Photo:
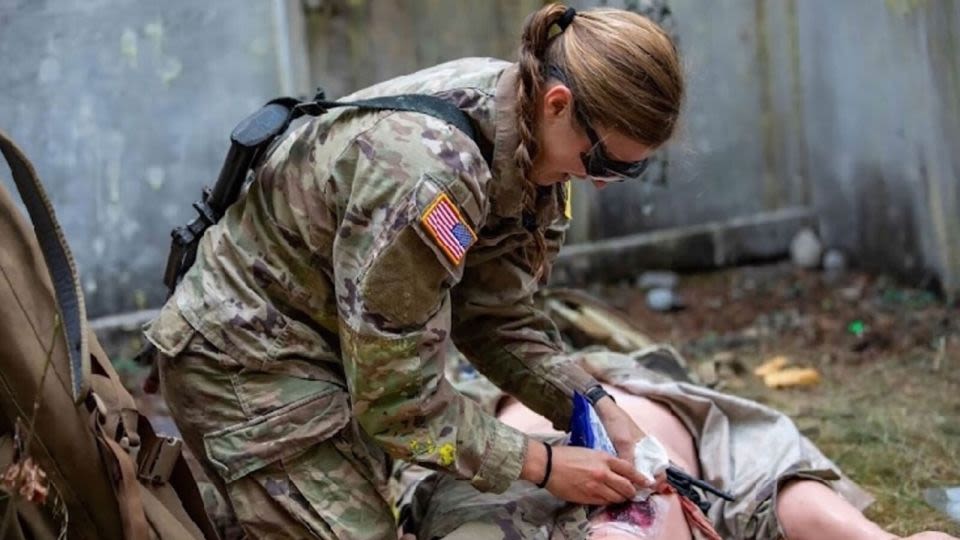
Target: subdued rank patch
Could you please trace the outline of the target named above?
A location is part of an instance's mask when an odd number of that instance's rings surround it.
[[[463,218],[459,210],[451,201],[445,193],[439,193],[428,206],[421,218],[422,224],[453,264],[459,264],[469,248],[476,240],[475,233]]]

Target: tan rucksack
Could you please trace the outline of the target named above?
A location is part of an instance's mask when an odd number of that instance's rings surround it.
[[[4,493],[0,493],[0,538],[211,539],[218,538],[206,516],[196,484],[180,451],[180,440],[156,436],[148,420],[139,411],[86,322],[83,300],[72,257],[42,186],[29,160],[7,135],[0,130],[0,149],[7,161],[35,228],[30,228],[7,191],[0,185],[0,440],[0,480]]]

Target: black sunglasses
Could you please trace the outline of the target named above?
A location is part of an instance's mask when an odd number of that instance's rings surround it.
[[[620,161],[609,157],[605,146],[575,101],[574,106],[575,115],[584,128],[591,143],[590,151],[580,154],[587,176],[595,179],[609,181],[620,181],[632,178],[638,178],[644,173],[649,164],[649,159],[633,162]],[[561,69],[555,66],[548,66],[547,75],[562,81],[574,93],[574,89],[566,75]]]
[[[599,179],[612,178],[607,181],[621,181],[642,176],[649,164],[649,158],[640,161],[632,162],[619,161],[611,158],[607,155],[606,148],[596,132],[582,116],[578,114],[581,123],[584,127],[592,146],[589,151],[580,155],[583,164],[587,175],[592,178]]]

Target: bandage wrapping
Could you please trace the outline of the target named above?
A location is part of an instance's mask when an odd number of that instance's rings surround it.
[[[668,456],[665,449],[653,435],[648,435],[635,444],[634,450],[634,462],[636,470],[642,475],[652,484],[657,477],[665,473],[670,464]],[[655,491],[648,488],[640,488],[633,500],[637,501],[646,499]]]
[[[591,404],[584,396],[577,392],[573,398],[573,411],[571,421],[571,428],[570,445],[604,451],[616,457],[617,453],[599,417]]]

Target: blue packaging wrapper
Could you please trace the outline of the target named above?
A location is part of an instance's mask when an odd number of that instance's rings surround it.
[[[570,426],[570,445],[604,451],[616,457],[617,453],[604,427],[592,405],[581,393],[575,392],[573,398],[573,409]]]

